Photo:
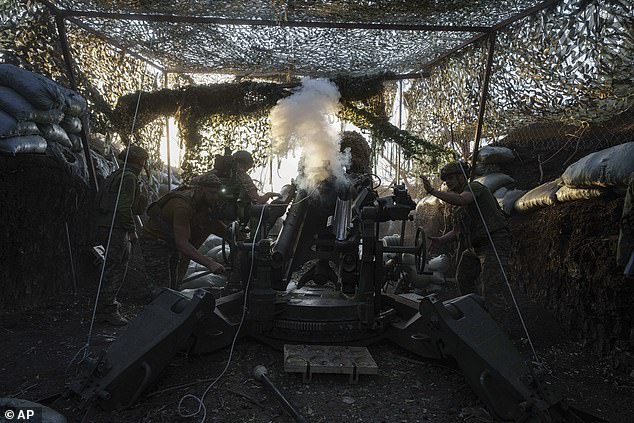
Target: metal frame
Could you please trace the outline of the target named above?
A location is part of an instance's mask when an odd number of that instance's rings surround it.
[[[183,68],[175,69],[168,69],[153,62],[139,53],[130,50],[99,31],[93,29],[74,18],[96,18],[126,20],[134,20],[150,22],[202,23],[226,25],[271,26],[354,29],[448,32],[474,32],[479,33],[433,60],[422,65],[420,72],[396,75],[388,79],[411,79],[429,76],[429,69],[453,54],[487,37],[490,33],[499,31],[522,19],[561,2],[563,0],[546,0],[535,6],[515,15],[492,26],[447,25],[403,24],[389,24],[367,23],[267,20],[253,19],[232,19],[207,16],[197,16],[133,13],[126,13],[68,10],[60,9],[48,0],[36,0],[44,5],[54,14],[64,18],[135,58],[144,61],[163,72],[178,73],[205,73],[198,66],[188,70]]]

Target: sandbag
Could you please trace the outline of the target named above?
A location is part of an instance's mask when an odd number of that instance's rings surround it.
[[[586,187],[610,187],[614,186],[627,187],[630,173],[634,172],[634,141],[623,144],[595,152],[584,157],[572,164],[567,168],[562,176],[563,182],[568,186],[581,188]]]
[[[87,104],[85,99],[80,95],[74,91],[68,89],[63,87],[59,87],[62,93],[64,98],[64,103],[63,110],[66,115],[74,117],[78,117],[84,114],[87,110]]]
[[[72,150],[72,144],[68,136],[62,127],[56,124],[48,124],[46,125],[42,124],[38,125],[38,126],[43,137],[47,140],[57,142],[67,148]]]
[[[498,198],[497,200],[500,207],[506,215],[510,215],[514,208],[516,201],[526,193],[526,190],[515,189],[513,190],[507,190],[502,198]]]
[[[480,183],[486,186],[492,193],[498,190],[499,188],[512,186],[517,182],[511,176],[501,173],[495,173],[475,178],[475,181]]]
[[[499,165],[494,163],[490,164],[480,163],[476,163],[475,167],[474,168],[474,175],[478,176],[482,176],[494,173],[500,173],[501,169]]]
[[[227,283],[227,278],[225,275],[217,274],[212,273],[198,277],[188,282],[186,282],[180,285],[180,289],[190,289],[212,287],[224,287]],[[206,269],[201,272],[196,272],[188,277],[191,277],[206,271]]]
[[[79,118],[69,115],[65,115],[59,125],[68,133],[79,134],[82,128],[81,121]]]
[[[604,196],[607,192],[604,188],[577,188],[571,187],[564,185],[556,192],[557,201],[562,202],[572,201],[586,199],[598,198]]]
[[[556,193],[559,189],[561,185],[561,179],[556,179],[556,180],[545,183],[527,192],[516,201],[513,209],[518,212],[525,212],[534,209],[550,206],[556,203],[557,201]]]
[[[203,243],[198,249],[201,254],[206,255],[207,255],[209,251],[213,248],[218,246],[222,244],[222,238],[214,234],[211,234]]]
[[[451,259],[447,255],[443,254],[436,257],[430,259],[426,265],[425,271],[437,272],[435,271],[442,272],[447,272],[451,267]]]
[[[508,188],[504,187],[501,187],[493,193],[493,195],[498,201],[503,198],[508,191],[509,191]]]
[[[499,163],[506,163],[515,160],[515,156],[512,150],[508,148],[504,147],[489,146],[485,146],[480,149],[478,153],[477,162],[486,164]]]
[[[34,107],[31,103],[18,93],[9,87],[0,86],[0,109],[7,113],[19,121],[32,121],[45,124],[53,123],[57,124],[62,120],[63,116],[61,109],[39,110]]]
[[[23,136],[0,139],[0,153],[12,155],[30,153],[45,153],[47,147],[47,143],[45,139],[38,135],[29,135],[27,136]]]
[[[441,200],[436,197],[432,195],[427,195],[417,202],[417,208],[420,207],[436,207],[442,204],[442,200]]]
[[[22,69],[10,64],[0,64],[0,84],[11,88],[29,100],[30,104],[34,105],[38,109],[43,110],[60,109],[65,105],[64,97],[58,85],[54,82],[41,75]]]
[[[79,152],[83,150],[83,147],[81,138],[78,134],[69,133],[68,136],[69,140],[70,140],[72,145],[71,150],[73,152]]]
[[[16,136],[33,135],[39,135],[39,130],[36,124],[31,121],[18,121],[6,112],[0,110],[0,138],[7,138]]]
[[[223,265],[225,265],[229,264],[226,260],[225,262],[222,251],[222,245],[219,245],[212,248],[207,252],[206,256]],[[225,244],[225,254],[228,258],[230,253],[230,248],[228,244]]]

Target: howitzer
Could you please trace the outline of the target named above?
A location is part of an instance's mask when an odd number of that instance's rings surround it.
[[[461,370],[467,382],[493,415],[504,421],[529,422],[587,422],[600,420],[569,407],[543,390],[539,380],[505,334],[484,308],[480,297],[472,294],[441,302],[432,295],[400,294],[383,292],[388,272],[384,271],[384,254],[413,255],[412,265],[396,259],[397,266],[414,266],[416,272],[424,272],[425,254],[424,233],[419,229],[414,246],[383,242],[377,235],[381,222],[407,219],[414,204],[404,187],[396,186],[392,196],[380,198],[368,183],[351,183],[343,188],[329,185],[335,192],[319,197],[300,191],[290,206],[282,229],[276,239],[268,239],[265,232],[252,229],[251,236],[243,240],[233,235],[232,250],[241,264],[243,290],[220,298],[212,305],[203,292],[196,292],[190,299],[166,289],[94,363],[83,382],[71,384],[67,397],[78,398],[80,404],[96,403],[105,408],[125,407],[135,400],[180,347],[194,354],[208,353],[228,346],[234,338],[242,313],[246,313],[240,336],[249,336],[278,347],[286,343],[364,346],[383,339],[387,339],[424,358],[448,361]],[[180,310],[180,324],[168,325],[153,317],[161,310],[173,319],[174,307]],[[154,342],[145,348],[134,338],[141,327],[153,334]],[[251,209],[251,220],[257,219],[260,227],[268,206]],[[119,351],[138,351],[136,359],[120,356]],[[123,385],[112,381],[135,381]],[[175,304],[165,298],[179,298]],[[391,275],[400,275],[406,272],[396,271]]]

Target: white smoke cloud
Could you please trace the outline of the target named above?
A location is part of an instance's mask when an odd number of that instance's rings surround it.
[[[290,96],[279,101],[272,109],[269,116],[274,153],[282,156],[295,149],[301,149],[301,156],[300,163],[303,167],[303,177],[297,181],[299,187],[310,191],[331,175],[338,179],[342,179],[344,174],[343,166],[350,163],[350,153],[339,153],[340,136],[336,116],[340,106],[340,94],[335,84],[328,80],[304,78],[301,86]]]

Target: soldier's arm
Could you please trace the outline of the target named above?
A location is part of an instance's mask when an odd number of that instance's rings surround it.
[[[433,189],[428,193],[447,203],[458,206],[465,206],[473,202],[474,198],[470,191],[466,191],[459,193],[448,191],[441,191]]]
[[[173,228],[175,245],[180,253],[194,261],[206,267],[213,272],[218,273],[224,271],[224,267],[215,261],[201,254],[190,242],[191,231],[190,224],[192,217],[192,212],[185,208],[178,208],[174,210]]]

